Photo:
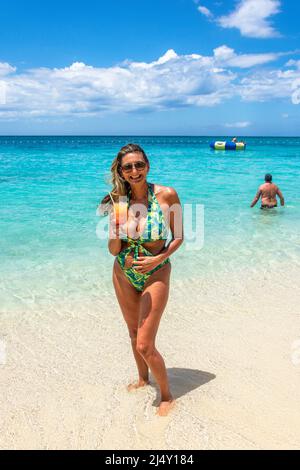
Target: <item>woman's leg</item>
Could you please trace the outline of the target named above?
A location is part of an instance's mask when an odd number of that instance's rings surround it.
[[[162,357],[155,346],[155,340],[161,317],[167,303],[169,291],[169,282],[171,269],[171,265],[168,263],[155,272],[151,276],[147,281],[141,296],[140,307],[140,314],[137,341],[137,351],[141,354],[148,365],[160,389],[161,395],[161,402],[158,411],[159,415],[167,415],[173,404],[173,399],[170,391],[166,368]]]
[[[115,261],[113,272],[113,282],[117,298],[130,335],[132,348],[135,360],[137,365],[139,377],[138,382],[133,384],[128,385],[128,390],[130,390],[143,386],[149,382],[149,373],[147,364],[142,357],[137,351],[136,347],[138,326],[141,294],[132,286],[124,274],[118,262]]]

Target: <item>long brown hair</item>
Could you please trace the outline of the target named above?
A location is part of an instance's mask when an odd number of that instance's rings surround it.
[[[142,154],[145,161],[149,166],[149,161],[147,156],[143,149],[139,145],[130,143],[120,149],[119,153],[113,161],[111,167],[111,179],[112,189],[110,193],[105,196],[101,202],[101,204],[108,204],[112,203],[111,198],[116,202],[120,196],[124,196],[128,194],[129,187],[130,187],[129,183],[124,180],[121,174],[121,170],[122,160],[125,155],[129,153],[134,153],[138,152]]]

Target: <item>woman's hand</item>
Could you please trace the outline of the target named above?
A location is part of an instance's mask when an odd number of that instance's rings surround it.
[[[142,274],[145,274],[150,271],[156,268],[163,260],[160,254],[155,256],[141,256],[137,257],[137,259],[133,261],[132,267],[138,272]]]
[[[124,268],[127,269],[134,267],[132,266],[134,262],[134,256],[133,252],[131,252],[127,254],[125,258]]]

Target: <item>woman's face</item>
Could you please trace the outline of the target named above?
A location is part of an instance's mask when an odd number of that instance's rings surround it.
[[[145,180],[149,170],[149,166],[144,159],[143,154],[139,152],[127,153],[122,159],[121,170],[120,172],[123,178],[130,184],[136,184],[141,182]]]

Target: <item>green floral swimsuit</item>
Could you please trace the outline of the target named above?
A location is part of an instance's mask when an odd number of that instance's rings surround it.
[[[125,268],[125,263],[127,255],[132,252],[134,253],[134,260],[137,260],[138,255],[153,256],[142,244],[146,242],[151,242],[159,240],[164,240],[168,239],[169,229],[167,225],[161,208],[150,183],[148,183],[148,210],[145,228],[142,236],[137,239],[129,238],[130,237],[122,239],[130,245],[124,249],[118,254],[117,259],[124,273],[127,278],[137,291],[142,291],[147,280],[152,274],[166,264],[170,262],[169,258],[147,273],[145,274],[140,273],[133,268],[135,267]],[[131,190],[129,190],[127,202],[129,208],[129,204],[131,195]]]

